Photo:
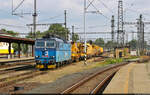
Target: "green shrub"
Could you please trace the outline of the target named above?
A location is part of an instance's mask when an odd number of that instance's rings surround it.
[[[108,64],[114,64],[123,62],[123,59],[121,58],[117,58],[119,59],[108,59],[105,61],[107,65]]]

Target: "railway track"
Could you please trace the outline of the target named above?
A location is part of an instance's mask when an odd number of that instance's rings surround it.
[[[1,88],[12,85],[13,84],[19,81],[22,81],[26,79],[32,78],[39,75],[45,74],[48,72],[44,71],[32,70],[34,71],[27,72],[13,76],[7,77],[0,79],[0,88]]]
[[[48,72],[42,71],[42,72],[33,68],[35,67],[32,65],[26,65],[24,66],[16,67],[3,70],[0,70],[1,79],[0,80],[0,88],[7,87],[5,86],[10,86],[12,84],[16,83],[16,82],[31,78],[35,76],[41,75],[46,73]]]
[[[41,71],[34,69],[30,71],[26,71],[22,73],[21,74],[16,72],[17,71],[25,69],[23,70],[27,69],[32,68],[34,67],[32,66],[28,65],[30,66],[24,66],[16,68],[14,68],[3,70],[0,71],[0,75],[4,76],[2,75],[5,74],[9,74],[12,76],[6,76],[2,78],[1,76],[0,83],[0,89],[4,88],[5,86],[7,89],[7,85],[9,87],[14,84],[20,81],[22,81],[26,79],[32,78],[36,76],[43,75],[41,74],[45,74],[49,71]],[[98,58],[97,60],[102,60],[102,58]],[[10,74],[11,73],[13,74]]]
[[[93,94],[102,93],[106,86],[109,82],[113,76],[119,69],[121,67],[129,63],[121,63],[123,64],[118,64],[114,66],[110,67],[96,73],[91,75],[92,76],[87,77],[76,83],[62,92],[61,94]]]
[[[17,71],[25,70],[30,69],[34,69],[35,66],[33,65],[27,65],[16,67],[14,67],[18,65],[17,64],[20,65],[20,63],[18,63],[16,64],[12,65],[14,66],[9,66],[11,67],[3,70],[0,70],[0,75],[6,74],[15,73]],[[104,59],[101,57],[99,58],[93,61],[96,61],[94,62],[101,61]],[[60,69],[66,66],[65,65],[61,66],[62,67],[55,69],[58,70],[56,69]],[[22,63],[24,64],[28,64],[28,62],[26,63]],[[32,62],[32,61],[30,63],[34,64]],[[70,65],[72,64],[67,64]],[[54,70],[53,68],[52,70]],[[74,63],[75,63],[75,62],[74,61]]]
[[[21,70],[33,68],[34,67],[33,63],[34,65],[35,61],[36,60],[30,59],[26,60],[24,60],[10,61],[6,62],[8,61],[4,62],[0,62],[0,67],[1,71],[0,69],[0,75],[11,73],[13,73],[17,71],[21,71]]]
[[[16,67],[14,67],[18,65],[16,64],[20,65],[19,64],[21,63],[18,63],[11,66],[9,66],[14,68],[9,68],[2,70],[0,70],[0,75],[13,73],[17,71],[25,70],[30,69],[34,68],[33,69],[36,67],[33,65],[28,65]],[[104,60],[104,58],[101,57],[97,58],[95,61],[94,59],[95,62]],[[67,64],[69,65],[64,65],[56,69],[51,69],[54,70],[55,70],[63,68],[66,66],[71,65],[72,64]],[[28,62],[26,63],[22,63],[24,64],[28,64]],[[31,63],[33,64],[34,63],[30,62]],[[75,61],[74,63],[76,63]]]
[[[25,70],[34,68],[34,66],[32,65],[25,65],[23,66],[15,67],[11,68],[3,69],[5,70],[0,70],[0,75],[13,73],[17,71]]]
[[[27,59],[29,60],[24,60],[10,61],[0,62],[0,70],[2,68],[6,68],[12,66],[10,67],[15,66],[22,64],[27,64],[34,63],[36,61],[33,59]]]

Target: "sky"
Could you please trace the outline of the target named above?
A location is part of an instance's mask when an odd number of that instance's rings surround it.
[[[67,26],[70,30],[71,32],[71,28],[74,24],[75,28],[75,32],[83,32],[83,16],[84,0],[37,0],[37,12],[38,14],[37,19],[37,23],[63,23],[64,21],[64,10],[67,10]],[[33,11],[33,4],[34,0],[25,0],[24,1],[20,7],[15,10],[15,13],[31,13],[27,15],[23,15],[22,17],[18,16],[12,15],[12,0],[0,0],[0,29],[4,28],[8,30],[12,30],[21,33],[27,33],[31,31],[31,28],[26,26],[26,24],[31,24],[33,23],[33,19],[32,15]],[[118,0],[94,0],[93,4],[96,8],[96,9],[92,6],[88,7],[87,11],[96,11],[98,10],[104,15],[92,13],[86,13],[86,32],[111,32],[111,25],[110,20],[111,22],[111,16],[114,15],[115,17],[115,31],[117,28],[117,20],[118,4]],[[150,5],[150,0],[123,0],[124,20],[126,22],[136,22],[139,17],[140,14],[143,14],[143,19],[146,23],[150,21],[150,8],[149,3]],[[126,25],[124,29],[128,35],[128,37],[126,36],[124,37],[128,38],[128,41],[134,38],[137,39],[136,34],[133,35],[131,32],[133,31],[137,32],[137,29],[135,25]],[[100,37],[105,39],[105,41],[107,41],[111,39],[111,35],[109,34],[88,34],[86,38],[91,39],[93,40]],[[23,0],[13,0],[13,9],[15,9]],[[49,26],[39,26],[38,25],[37,30],[43,31],[47,30]],[[145,25],[145,32],[149,32],[149,25]],[[149,39],[149,35],[145,35],[145,39],[147,40]],[[93,0],[86,0],[87,5],[90,3],[88,2]],[[82,37],[83,39],[83,35],[79,35]],[[6,25],[2,24],[7,24],[7,26]]]

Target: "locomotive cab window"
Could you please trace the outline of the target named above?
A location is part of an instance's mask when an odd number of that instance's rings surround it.
[[[63,43],[59,43],[59,48],[63,48]]]
[[[47,41],[46,43],[46,47],[53,48],[55,47],[55,42],[53,41]]]
[[[36,43],[36,47],[45,47],[45,42],[43,41],[37,41]]]

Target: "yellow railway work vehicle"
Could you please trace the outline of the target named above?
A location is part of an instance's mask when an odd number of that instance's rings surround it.
[[[104,51],[102,47],[100,47],[100,53],[101,55]]]
[[[91,46],[88,42],[87,45],[87,58],[89,58],[93,56],[94,54],[93,50],[92,45]]]
[[[72,61],[79,61],[80,56],[79,52],[78,43],[72,42],[71,45],[72,45],[71,50],[71,55]]]
[[[9,44],[4,42],[0,42],[0,55],[4,55],[9,54],[9,49],[8,51],[9,45]],[[11,54],[15,53],[14,52],[14,49],[12,47],[11,49]]]
[[[79,51],[78,53],[79,57],[79,60],[82,60],[84,57],[84,50],[83,43],[79,42],[77,42],[77,46]]]
[[[94,54],[94,56],[96,56],[100,55],[100,47],[96,45],[92,45]]]
[[[79,53],[80,59],[78,60],[83,60],[85,55],[84,50],[84,44],[79,42],[77,44],[79,49]]]
[[[98,56],[102,54],[103,52],[103,48],[99,46],[98,47],[98,53],[97,54]]]

